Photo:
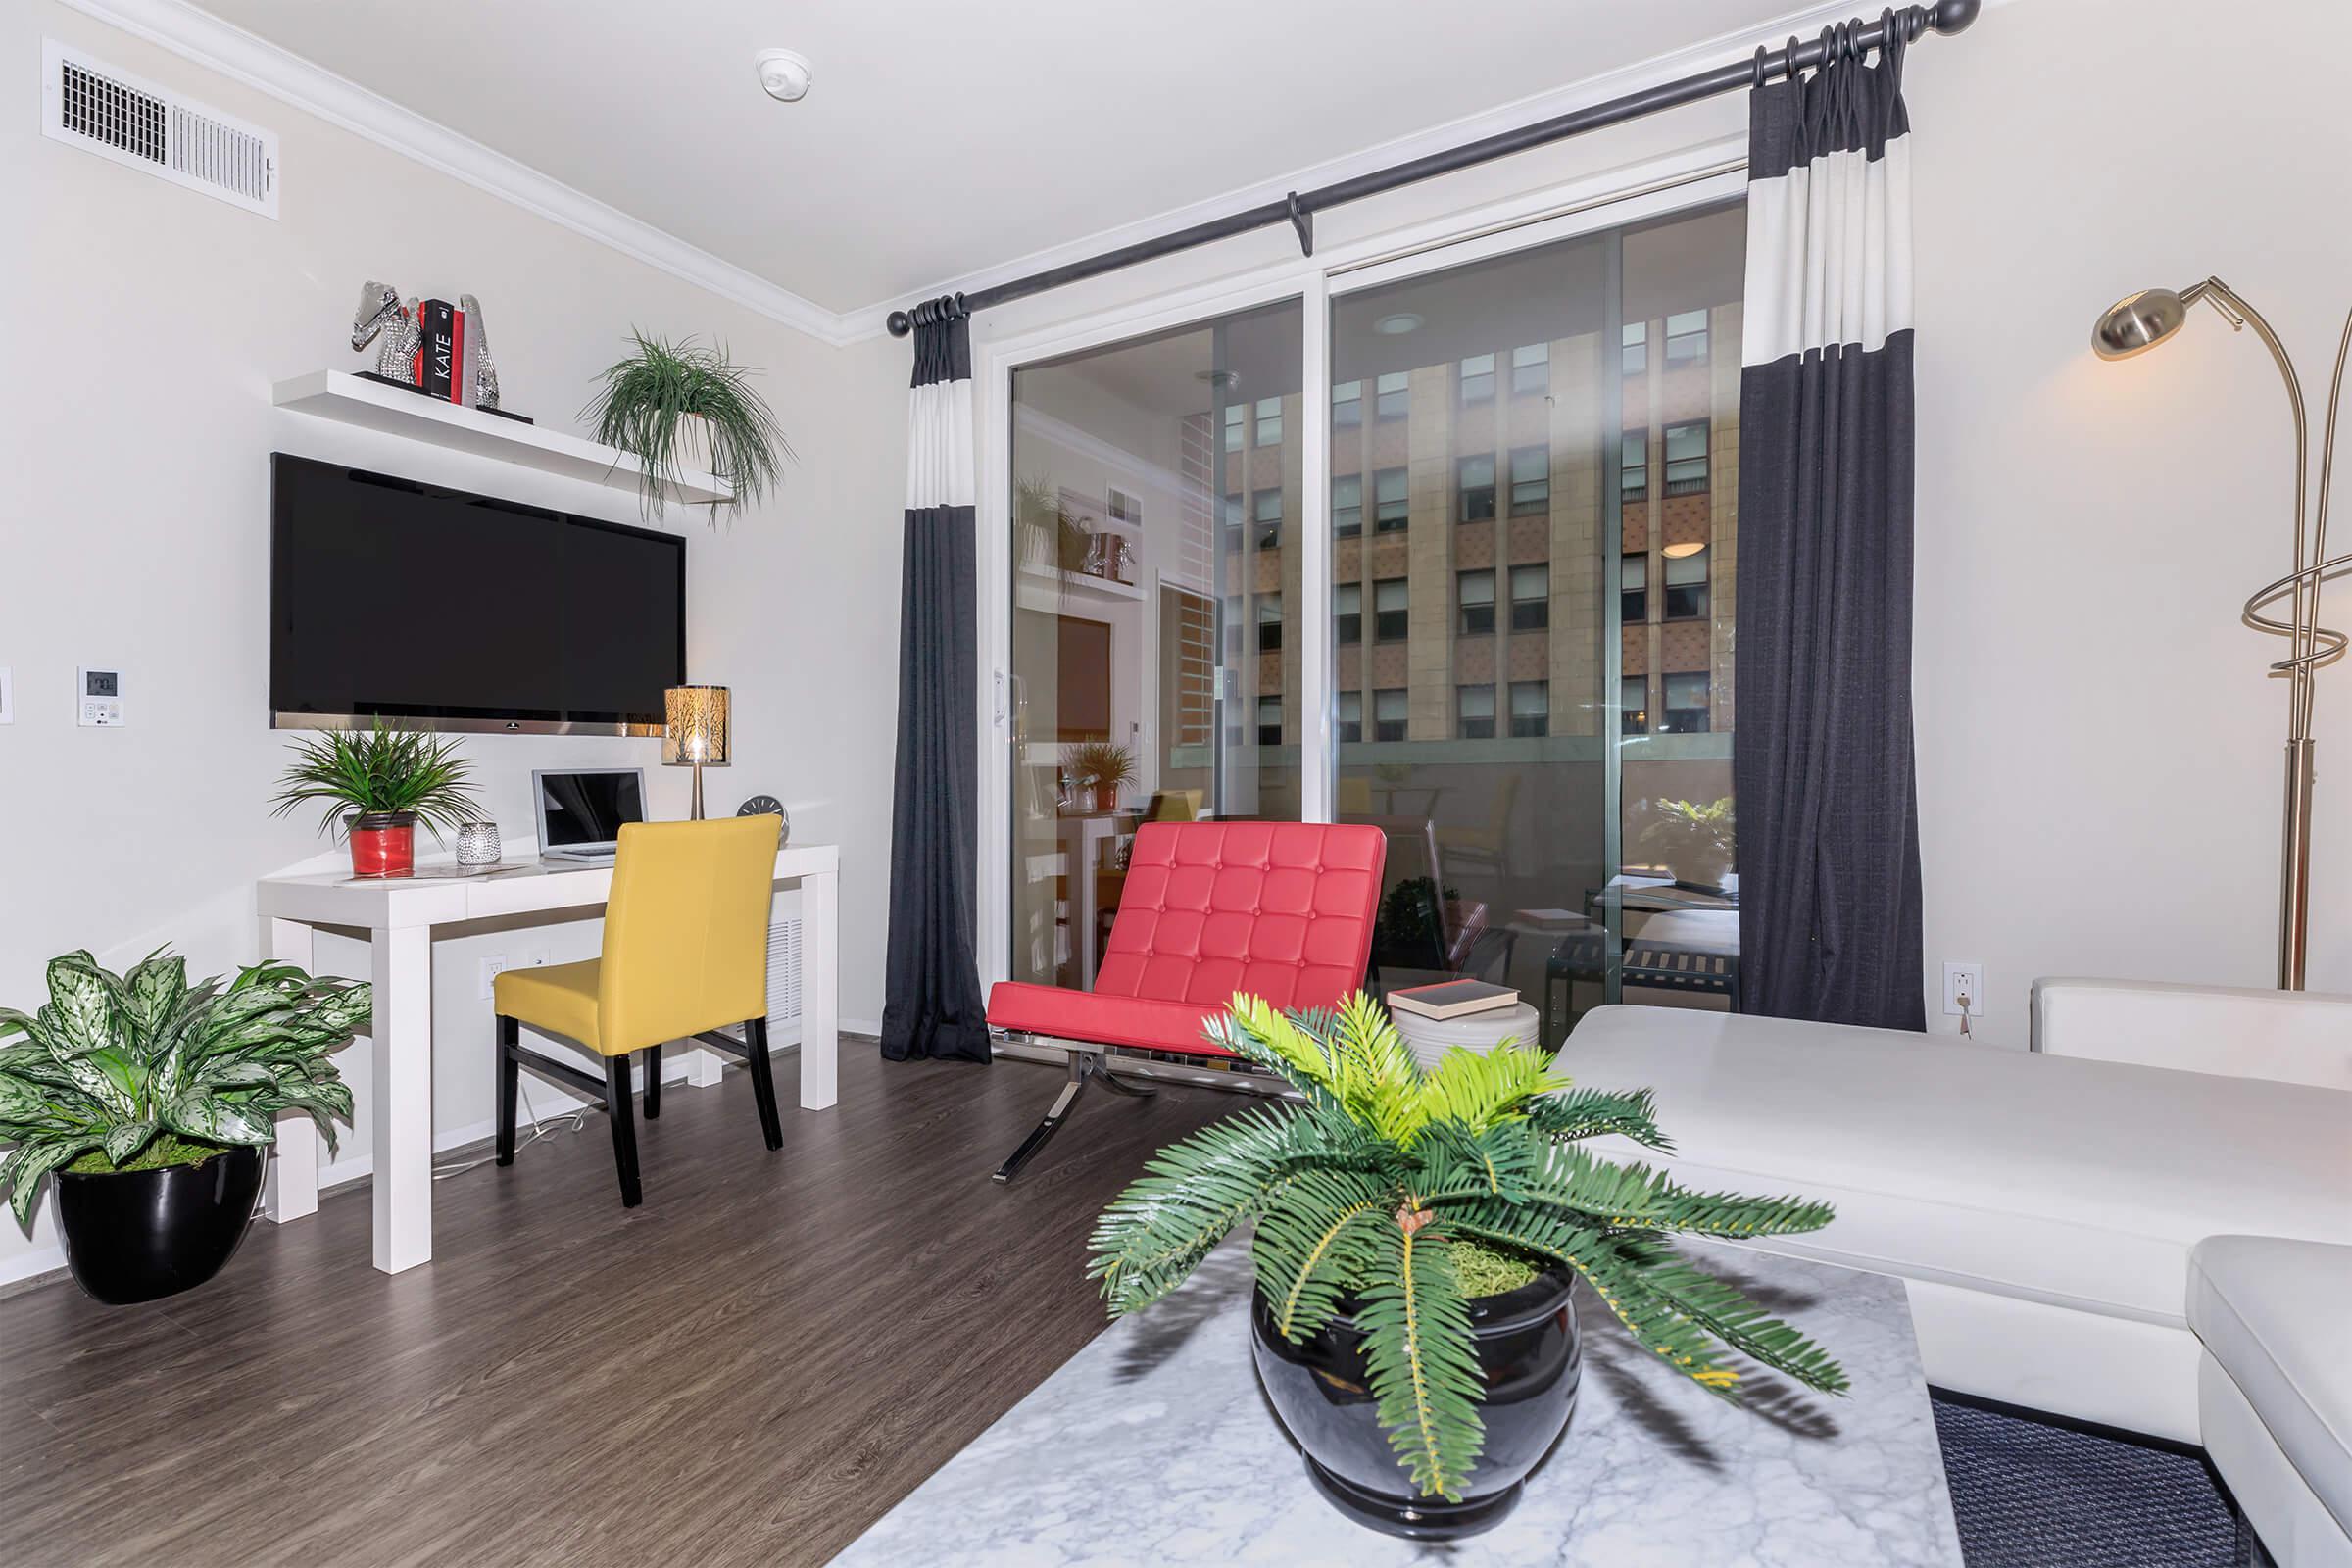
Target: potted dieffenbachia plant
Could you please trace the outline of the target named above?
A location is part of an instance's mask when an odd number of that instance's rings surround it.
[[[1727,1348],[1821,1392],[1843,1392],[1846,1377],[1820,1348],[1732,1289],[1679,1258],[1662,1238],[1671,1233],[1741,1239],[1817,1230],[1834,1216],[1820,1201],[1690,1192],[1644,1164],[1612,1164],[1579,1147],[1584,1139],[1612,1134],[1666,1152],[1648,1093],[1572,1089],[1548,1054],[1508,1043],[1485,1054],[1457,1049],[1425,1071],[1379,1005],[1359,993],[1338,1010],[1290,1015],[1244,995],[1206,1030],[1210,1040],[1291,1083],[1303,1102],[1241,1112],[1162,1151],[1098,1222],[1091,1265],[1114,1316],[1144,1308],[1175,1289],[1231,1230],[1254,1220],[1253,1353],[1263,1386],[1324,1494],[1356,1521],[1391,1533],[1444,1541],[1493,1527],[1514,1506],[1522,1482],[1563,1431],[1573,1407],[1581,1350],[1570,1293],[1577,1279],[1637,1341],[1705,1390],[1732,1396],[1741,1376]]]
[[[0,1007],[0,1184],[21,1226],[27,1223],[43,1177],[53,1177],[69,1267],[89,1295],[112,1305],[151,1299],[202,1285],[225,1263],[246,1232],[262,1186],[263,1151],[275,1140],[279,1112],[307,1111],[333,1146],[335,1120],[350,1120],[353,1098],[328,1055],[369,1025],[372,994],[366,982],[312,977],[290,964],[268,963],[247,968],[225,986],[217,978],[190,986],[183,957],[159,952],[120,976],[104,968],[85,951],[54,958],[47,967],[49,1000],[32,1012]]]
[[[348,840],[356,876],[407,876],[414,870],[414,827],[421,821],[438,841],[480,810],[469,793],[471,761],[457,755],[455,740],[385,727],[379,717],[368,732],[329,731],[295,743],[294,758],[282,777],[271,814],[281,816],[307,803],[325,802],[320,834],[340,830]]]

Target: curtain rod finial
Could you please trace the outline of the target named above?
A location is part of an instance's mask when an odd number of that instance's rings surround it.
[[[891,336],[904,338],[911,331],[911,319],[906,312],[900,310],[891,312],[887,318],[887,328]]]
[[[1936,32],[1949,36],[1963,31],[1976,21],[1982,10],[1982,0],[1938,0],[1930,9],[1931,23]]]

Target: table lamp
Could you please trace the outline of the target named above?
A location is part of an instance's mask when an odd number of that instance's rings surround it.
[[[2240,612],[2245,624],[2288,639],[2289,655],[2268,666],[2289,682],[2278,976],[2280,990],[2300,991],[2305,987],[2314,764],[2313,723],[2315,672],[2345,654],[2348,638],[2319,622],[2323,579],[2352,564],[2352,553],[2325,560],[2331,462],[2347,354],[2352,354],[2352,318],[2348,318],[2339,345],[2328,408],[2316,515],[2307,510],[2309,432],[2302,388],[2290,358],[2265,318],[2216,276],[2178,290],[2151,288],[2129,296],[2102,313],[2092,331],[2094,353],[2106,361],[2129,359],[2164,343],[2185,324],[2195,303],[2207,303],[2236,331],[2251,326],[2274,360],[2286,386],[2295,435],[2296,479],[2292,570],[2251,594]],[[2287,600],[2285,620],[2271,612]]]
[[[702,767],[729,763],[729,690],[726,686],[693,685],[665,689],[665,723],[662,760],[665,765],[689,765],[694,768],[691,820],[705,819]]]

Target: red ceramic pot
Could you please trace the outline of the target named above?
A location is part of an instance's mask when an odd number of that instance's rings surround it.
[[[354,814],[346,818],[354,875],[389,877],[413,874],[415,814],[410,812],[371,812]]]

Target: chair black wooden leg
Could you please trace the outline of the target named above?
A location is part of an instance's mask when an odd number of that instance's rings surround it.
[[[608,1116],[611,1123],[623,1207],[637,1207],[642,1201],[632,1106],[634,1097],[629,1070],[629,1057],[626,1054],[606,1056]]]
[[[502,1015],[497,1018],[498,1072],[496,1098],[496,1163],[501,1166],[511,1166],[514,1158],[516,1130],[516,1110],[519,1065],[514,1050],[518,1042],[518,1019]]]
[[[1069,1056],[1068,1079],[1046,1116],[991,1178],[1001,1186],[1012,1182],[1031,1158],[1047,1144],[1066,1119],[1090,1077],[1099,1075],[1099,1057],[1092,1054],[1072,1052]]]
[[[745,1037],[748,1063],[765,1145],[771,1151],[781,1150],[782,1135],[769,1051],[767,1021],[763,1016],[746,1020]]]
[[[661,1048],[659,1044],[646,1048],[644,1054],[645,1085],[643,1095],[645,1115],[648,1120],[657,1119],[660,1113]]]

